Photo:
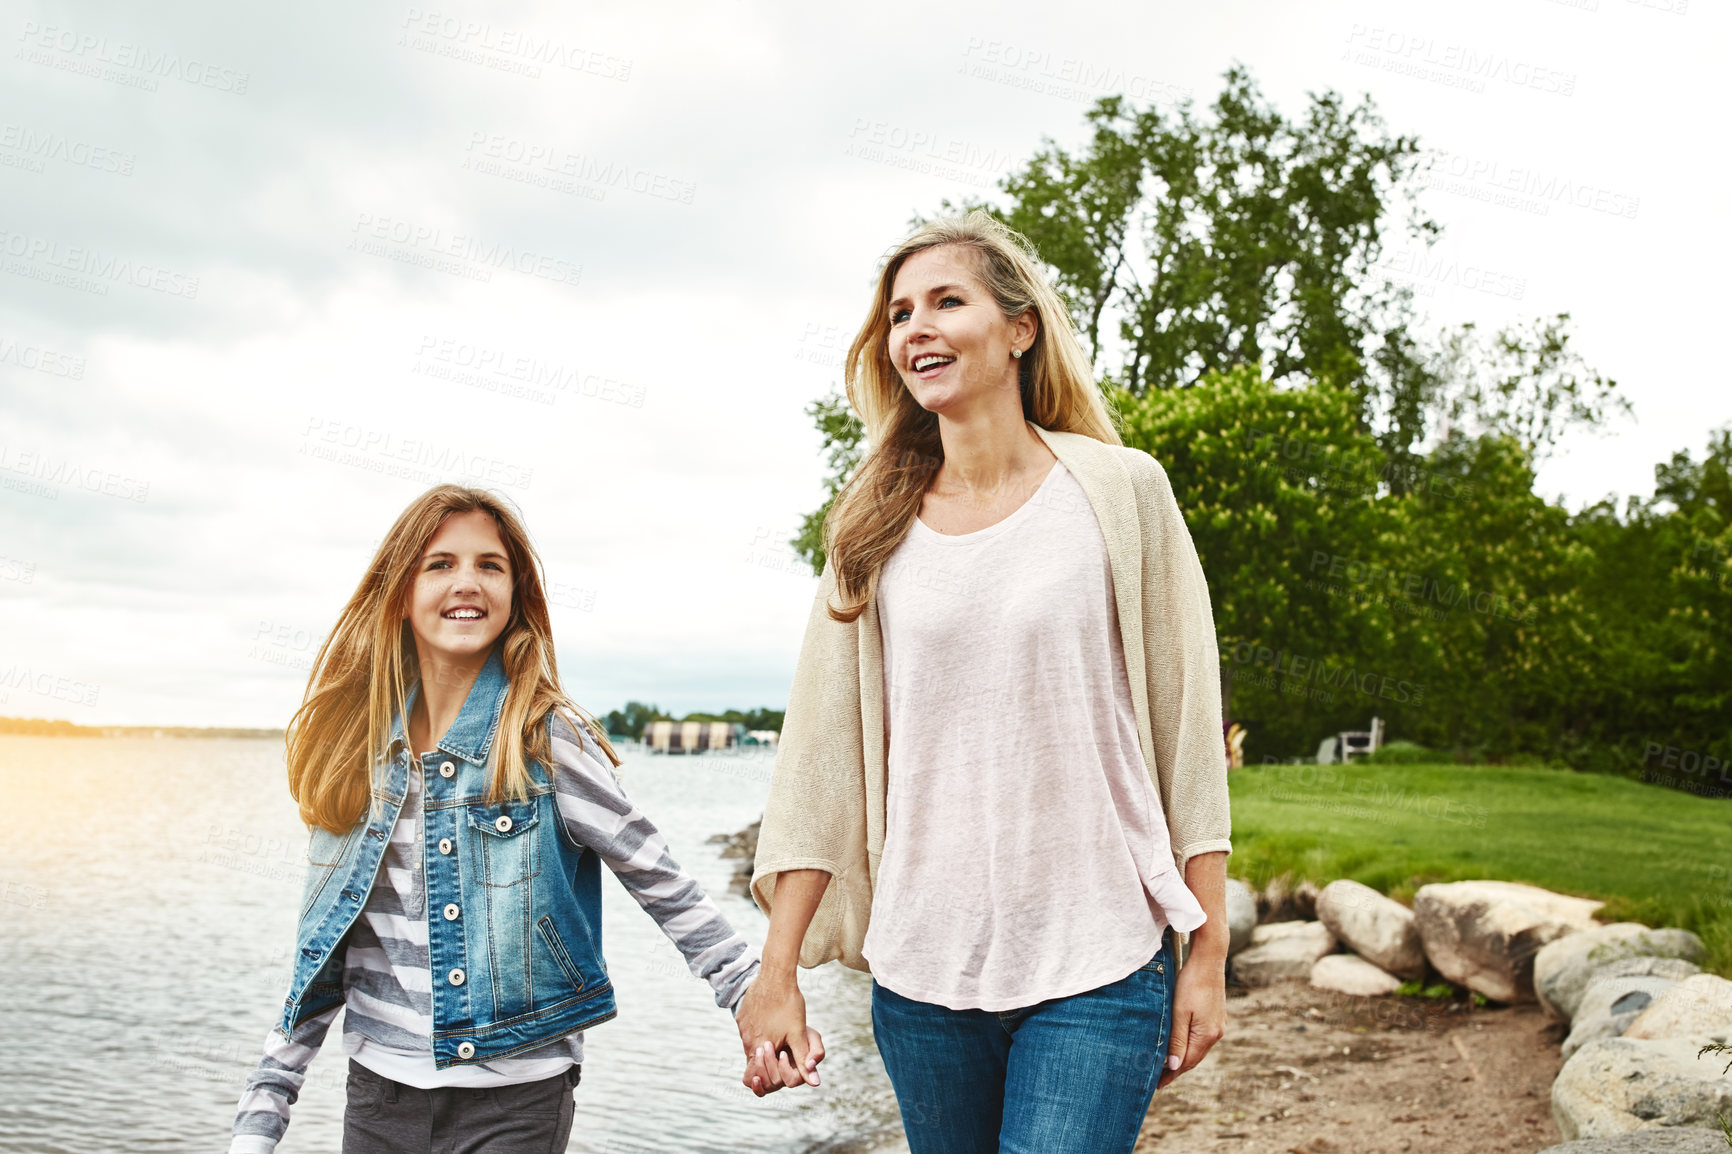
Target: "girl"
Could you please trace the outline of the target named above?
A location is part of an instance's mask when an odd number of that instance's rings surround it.
[[[1225,859],[1230,848],[1216,645],[1206,582],[1163,470],[1150,456],[1121,446],[1060,299],[1042,278],[1026,241],[981,213],[929,223],[891,253],[846,363],[847,389],[871,449],[827,519],[828,558],[799,659],[756,862],[753,893],[771,916],[761,975],[737,1015],[749,1060],[743,1080],[759,1094],[813,1079],[795,967],[833,960],[873,973],[872,1022],[914,1154],[1130,1152],[1156,1086],[1194,1067],[1224,1030]],[[1175,964],[1173,931],[1191,933],[1184,969]]]
[[[233,1154],[266,1154],[280,1141],[307,1069],[338,1010],[346,1007],[343,1042],[349,1061],[343,1152],[430,1151],[500,1154],[565,1149],[581,1067],[583,1031],[616,1015],[602,949],[599,863],[604,860],[714,991],[718,1005],[733,1008],[758,969],[756,953],[669,855],[664,839],[623,793],[611,770],[620,760],[599,727],[560,690],[539,560],[517,515],[488,492],[442,484],[413,501],[393,525],[319,655],[287,737],[288,784],[312,833],[293,975],[281,1015],[241,1096],[230,1149]]]

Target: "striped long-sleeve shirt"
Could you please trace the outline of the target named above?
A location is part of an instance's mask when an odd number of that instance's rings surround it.
[[[344,965],[345,1004],[303,1020],[287,1038],[273,1029],[240,1099],[229,1154],[271,1154],[287,1128],[291,1107],[339,1009],[346,1007],[343,1049],[357,1061],[384,1076],[422,1088],[513,1084],[546,1078],[582,1061],[582,1032],[519,1056],[438,1071],[432,1055],[432,1000],[423,868],[420,765],[412,762],[407,794],[364,909],[347,937]],[[572,839],[596,852],[685,957],[692,973],[710,982],[718,1005],[734,1009],[758,969],[758,952],[731,927],[694,879],[673,860],[661,832],[629,801],[595,740],[557,718],[553,729],[554,784],[558,813]]]

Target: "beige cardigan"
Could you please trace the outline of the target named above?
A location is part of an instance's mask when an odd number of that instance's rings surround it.
[[[1161,465],[1143,451],[1034,427],[1086,492],[1105,540],[1141,748],[1162,802],[1177,866],[1199,853],[1231,850],[1227,774],[1221,723],[1218,653],[1208,590],[1196,552]],[[876,605],[871,603],[854,623],[836,623],[825,610],[837,582],[827,565],[811,609],[791,691],[755,862],[752,894],[767,913],[773,906],[776,875],[782,870],[821,869],[833,875],[803,941],[799,963],[809,968],[837,958],[855,970],[868,971],[862,952],[884,839],[887,778],[882,647]]]

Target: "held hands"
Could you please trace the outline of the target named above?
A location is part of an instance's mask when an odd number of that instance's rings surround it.
[[[820,1033],[806,1025],[804,1000],[792,975],[768,974],[761,970],[742,998],[736,1020],[747,1062],[741,1082],[760,1098],[785,1086],[820,1085],[817,1066],[825,1054]]]

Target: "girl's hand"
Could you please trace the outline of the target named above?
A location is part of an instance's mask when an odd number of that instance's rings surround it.
[[[748,1065],[741,1082],[760,1097],[785,1086],[821,1084],[816,1067],[825,1055],[820,1034],[806,1025],[804,1000],[793,975],[761,970],[742,999],[736,1021]]]
[[[1224,1035],[1226,1019],[1224,979],[1226,961],[1204,956],[1189,958],[1178,973],[1175,990],[1174,1021],[1169,1044],[1167,1068],[1157,1085],[1162,1088],[1200,1063],[1212,1047]]]

